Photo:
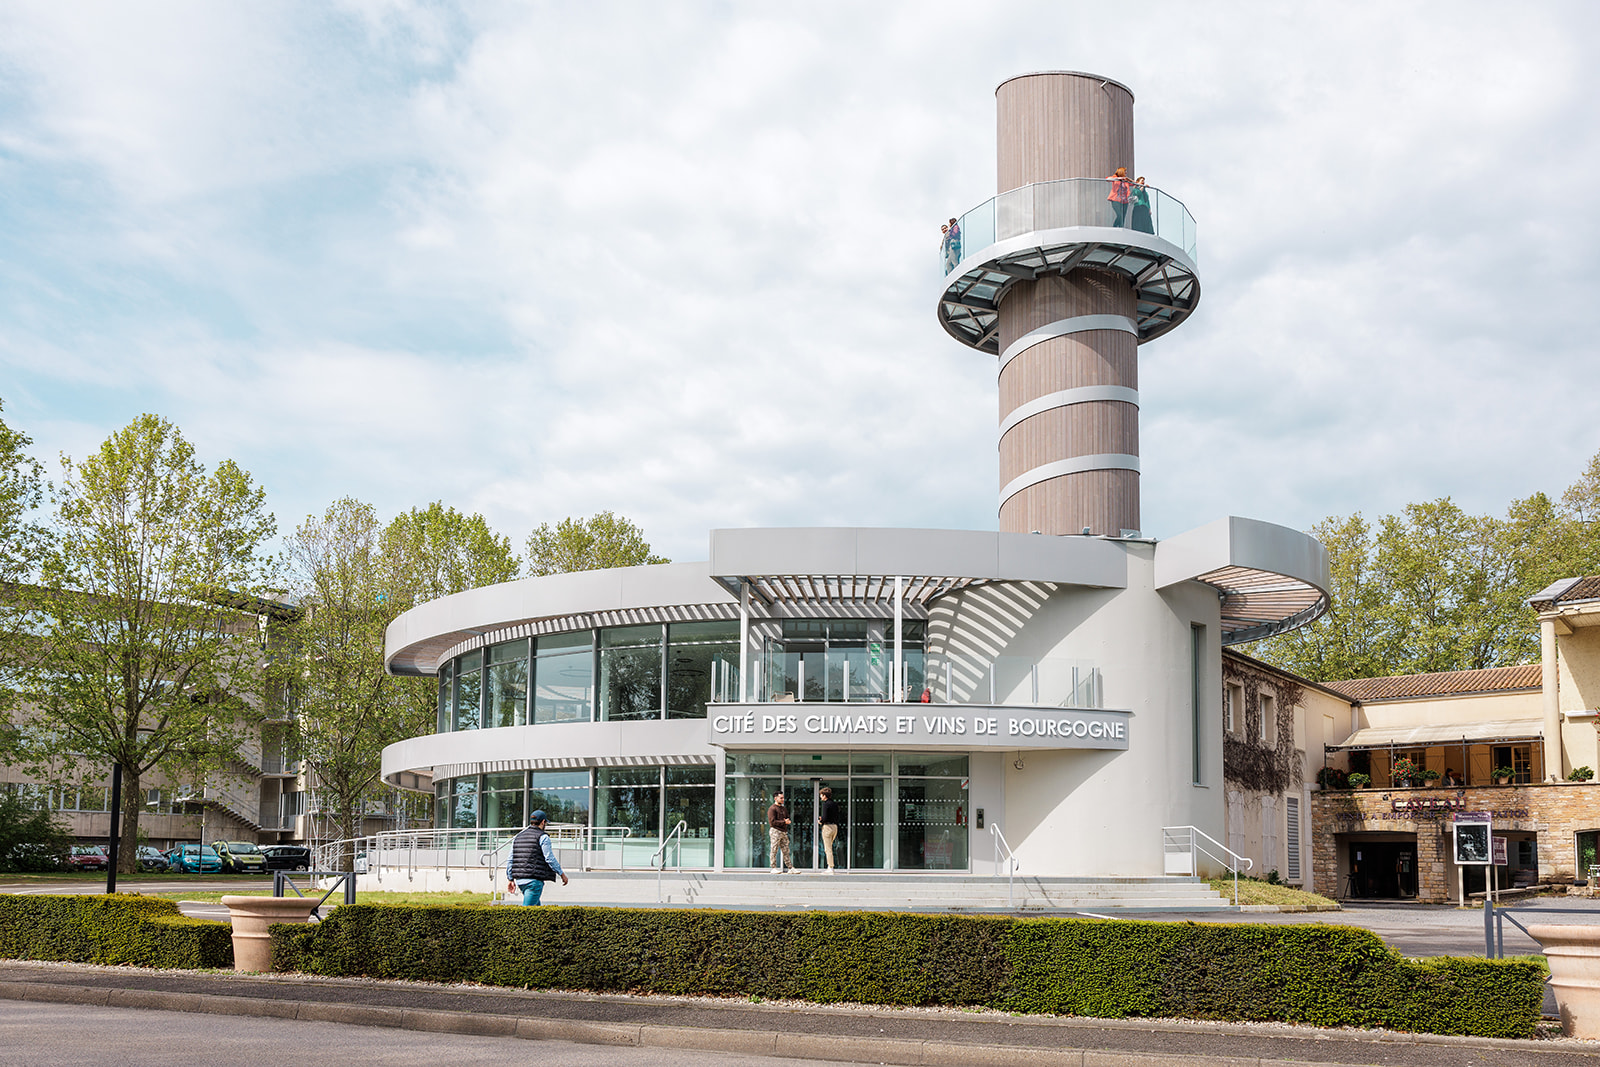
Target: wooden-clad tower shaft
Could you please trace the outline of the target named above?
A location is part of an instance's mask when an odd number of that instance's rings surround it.
[[[1000,531],[1014,532],[1118,534],[1140,528],[1138,455],[1137,348],[1134,289],[1125,277],[1102,270],[1080,268],[1014,284],[999,305],[999,412]],[[998,88],[998,193],[1031,184],[1073,178],[1103,178],[1122,166],[1135,178],[1132,93],[1118,83],[1080,73],[1041,73],[1012,78]],[[1053,335],[1032,344],[1025,336],[1040,330]]]

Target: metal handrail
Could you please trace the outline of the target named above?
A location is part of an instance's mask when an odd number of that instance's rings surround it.
[[[652,856],[650,861],[652,866],[656,866],[658,871],[658,904],[662,902],[662,879],[665,867],[665,856],[667,848],[675,837],[678,841],[677,862],[674,868],[681,871],[681,854],[682,836],[686,829],[686,820],[680,820],[672,831],[666,835],[660,846]]]
[[[1198,863],[1193,861],[1193,855],[1197,850],[1232,870],[1234,885],[1234,906],[1238,907],[1238,880],[1241,862],[1246,870],[1253,870],[1253,859],[1238,854],[1194,826],[1162,827],[1164,853],[1173,851],[1167,847],[1172,844],[1181,844],[1181,840],[1174,835],[1181,833],[1188,833],[1188,849],[1191,855],[1191,873],[1198,877]],[[1212,851],[1199,842],[1207,842],[1228,857]]]
[[[365,852],[368,868],[381,882],[384,865],[407,870],[408,880],[414,880],[418,865],[443,870],[446,880],[453,880],[452,872],[457,869],[469,871],[492,865],[496,856],[521,828],[423,829],[384,831],[378,834],[318,843],[314,848],[314,866],[330,867],[342,848],[349,846],[357,856]],[[621,826],[595,827],[568,825],[547,828],[557,848],[596,851],[602,840],[626,840],[631,837],[631,828]],[[625,854],[618,862],[626,869]]]
[[[356,885],[354,872],[312,870],[305,872],[305,876],[313,881],[323,878],[334,878],[333,883],[319,899],[311,914],[320,921],[320,909],[333,893],[342,887],[344,892],[344,903],[352,905],[356,903]],[[286,888],[293,891],[297,897],[304,899],[306,895],[295,884],[287,872],[277,870],[274,874],[273,897],[284,897]]]
[[[1011,847],[1004,837],[1001,827],[997,823],[991,822],[989,828],[994,842],[995,854],[994,863],[998,866],[1000,858],[1000,849],[1004,847],[1008,865],[1008,907],[1014,907],[1014,874],[1020,867],[1020,862],[1016,857]]]
[[[1504,958],[1504,942],[1503,921],[1509,921],[1531,938],[1527,925],[1508,913],[1513,910],[1534,912],[1540,915],[1553,914],[1581,914],[1592,918],[1596,914],[1593,909],[1575,908],[1549,908],[1526,905],[1509,907],[1496,905],[1492,900],[1485,898],[1484,918],[1487,958]]]

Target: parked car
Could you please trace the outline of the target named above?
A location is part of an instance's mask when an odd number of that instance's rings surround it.
[[[295,845],[270,845],[261,847],[260,851],[266,859],[267,870],[308,870],[311,863],[311,850],[307,847]]]
[[[168,861],[159,850],[152,846],[147,845],[138,847],[138,866],[140,871],[155,872],[166,872],[170,866]]]
[[[224,871],[232,873],[247,873],[258,874],[265,873],[268,869],[266,858],[256,844],[242,841],[214,841],[211,847],[219,857]]]
[[[175,847],[164,854],[171,868],[184,873],[216,873],[221,871],[221,859],[211,848],[188,844]]]
[[[67,860],[68,869],[72,871],[107,871],[109,866],[108,857],[104,846],[73,846]]]

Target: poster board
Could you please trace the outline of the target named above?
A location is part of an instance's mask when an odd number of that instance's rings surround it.
[[[1453,823],[1453,856],[1455,864],[1459,866],[1477,865],[1488,866],[1492,858],[1491,841],[1491,817],[1487,812],[1457,813]]]
[[[1496,836],[1492,837],[1493,866],[1508,866],[1508,850],[1507,839],[1503,836]]]

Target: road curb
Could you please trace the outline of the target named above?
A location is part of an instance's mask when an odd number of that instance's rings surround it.
[[[1019,1062],[1051,1067],[1149,1067],[1172,1062],[1166,1054],[1110,1053],[1078,1049],[1041,1049],[1022,1046],[974,1045],[923,1039],[869,1038],[776,1031],[729,1030],[649,1024],[634,1025],[422,1009],[403,1009],[139,990],[91,989],[51,983],[0,981],[0,999],[136,1008],[207,1014],[235,1014],[480,1036],[563,1041],[586,1044],[666,1048],[918,1067],[1015,1067]],[[1186,1056],[1187,1061],[1209,1067],[1266,1067],[1268,1060]]]
[[[1064,1047],[1073,1029],[1062,1026],[1063,1046],[962,1042],[930,1037],[882,1038],[771,1029],[729,1029],[652,1023],[623,1023],[471,1011],[393,1007],[233,995],[86,986],[40,981],[0,981],[0,999],[207,1014],[263,1017],[476,1036],[565,1041],[584,1044],[666,1048],[777,1057],[928,1067],[1145,1067],[1173,1063],[1171,1053]],[[1334,1032],[1319,1039],[1341,1044],[1422,1044],[1586,1056],[1600,1064],[1600,1046],[1579,1049],[1565,1042],[1553,1047],[1525,1041],[1428,1035],[1385,1036]],[[1308,1062],[1351,1062],[1343,1059],[1319,1061],[1184,1054],[1184,1062],[1209,1067],[1305,1067]],[[1097,1020],[1115,1029],[1133,1028],[1131,1020]]]

